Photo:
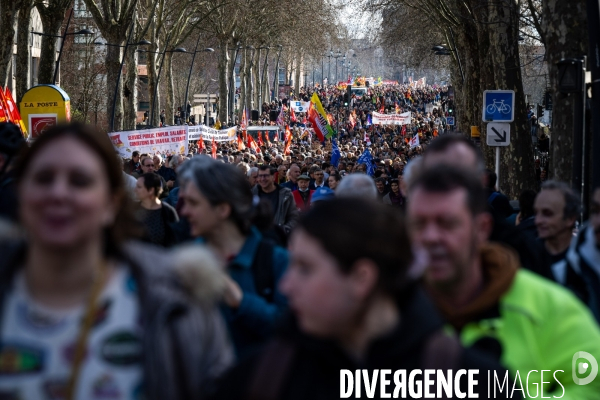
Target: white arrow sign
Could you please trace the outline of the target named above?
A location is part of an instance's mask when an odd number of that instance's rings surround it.
[[[510,144],[510,123],[489,123],[487,126],[487,130],[486,141],[487,145],[492,147],[509,146]]]

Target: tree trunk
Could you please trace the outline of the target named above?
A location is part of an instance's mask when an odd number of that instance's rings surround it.
[[[255,52],[255,61],[253,69],[253,101],[254,109],[260,110],[259,98],[260,90],[260,61],[262,54],[262,49],[257,49]]]
[[[221,40],[221,44],[219,48],[218,61],[219,98],[219,120],[224,123],[227,121],[229,114],[229,86],[227,80],[228,74],[230,61],[229,56],[229,52],[227,40]]]
[[[245,103],[248,110],[247,112],[251,114],[251,111],[253,108],[252,100],[253,88],[252,86],[253,82],[252,70],[254,65],[254,55],[256,51],[251,49],[247,55],[246,70],[245,74],[247,86]],[[248,115],[248,119],[250,120],[250,115]]]
[[[240,72],[240,92],[238,104],[239,104],[239,109],[238,111],[239,115],[240,120],[246,107],[247,107],[246,102],[246,79],[247,49],[243,48],[240,57],[241,57],[239,70]]]
[[[138,89],[137,85],[138,81],[138,73],[137,69],[138,63],[138,54],[136,50],[136,46],[130,46],[127,51],[125,64],[126,68],[126,72],[124,92],[124,111],[123,130],[134,130],[136,126],[138,98]]]
[[[542,12],[542,28],[544,32],[546,55],[551,89],[553,93],[553,109],[551,113],[551,138],[549,178],[571,183],[573,167],[573,95],[565,95],[558,92],[557,87],[558,70],[555,64],[563,58],[581,58],[588,53],[587,10],[585,0],[572,0],[567,2],[558,0],[544,0]]]
[[[156,100],[156,104],[155,102],[154,93],[157,82],[157,59],[158,55],[156,53],[158,49],[157,39],[153,28],[152,40],[153,44],[148,51],[147,61],[148,91],[148,95],[150,107],[148,112],[149,124],[156,127],[160,118],[160,98],[159,93],[157,93]],[[152,110],[154,110],[154,118],[152,121]]]
[[[29,2],[28,4],[25,4],[20,8],[18,18],[17,47],[16,74],[16,93],[14,93],[17,103],[20,103],[24,93],[29,89],[30,85],[30,39],[31,35],[30,31],[31,21],[31,14],[33,7],[33,2]]]
[[[297,54],[295,58],[295,72],[294,87],[294,91],[296,95],[299,93],[300,89],[300,81],[302,73],[302,58],[301,54]]]
[[[18,8],[18,3],[13,0],[0,0],[0,86],[5,86],[9,77],[9,67],[13,53],[13,44],[15,32],[15,25]]]
[[[519,24],[518,5],[514,0],[503,2],[490,3],[490,21],[501,21],[501,23],[489,24],[490,52],[494,67],[496,88],[500,89],[513,90],[515,94],[514,121],[511,125],[511,140],[509,148],[501,149],[501,155],[499,187],[511,199],[516,199],[524,189],[535,189],[532,141],[525,114],[526,104],[522,81],[518,42],[518,28]]]
[[[165,75],[164,82],[166,86],[166,95],[165,104],[166,114],[165,123],[168,125],[174,125],[174,112],[175,108],[174,101],[173,75],[172,64],[173,52],[167,52],[165,56],[164,62],[165,64],[163,68]]]
[[[54,76],[56,63],[58,42],[57,38],[42,35],[40,58],[38,73],[38,84],[52,84]],[[44,33],[57,36],[61,35],[61,29],[69,3],[65,7],[57,2],[53,2],[48,6],[40,2],[35,5],[40,15]]]
[[[109,89],[106,101],[106,107],[109,124],[112,116],[113,103],[115,107],[115,112],[114,127],[115,131],[119,131],[123,130],[123,85],[120,80],[119,83],[115,100],[115,92],[111,89],[113,84],[117,84],[117,80],[119,76],[119,71],[121,67],[121,47],[113,46],[106,46],[107,50],[105,58],[105,62],[107,74],[107,83],[109,83],[108,89]],[[105,38],[111,43],[123,45],[124,38],[120,37],[111,37],[109,36]]]

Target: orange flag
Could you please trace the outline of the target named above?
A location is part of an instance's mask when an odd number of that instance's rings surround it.
[[[200,139],[198,141],[198,153],[200,153],[200,151],[205,149],[204,142],[203,138],[201,136]]]
[[[238,147],[238,151],[242,151],[246,149],[246,147],[243,142],[242,138],[239,135],[237,138]]]
[[[212,141],[212,145],[211,154],[213,159],[216,159],[217,157],[217,145],[215,140],[213,136]]]
[[[285,135],[285,141],[284,155],[289,155],[290,151],[290,148],[292,139],[292,135],[289,129],[289,126],[286,126]]]

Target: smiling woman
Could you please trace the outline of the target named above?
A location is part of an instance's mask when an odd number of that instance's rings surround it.
[[[0,363],[0,393],[42,399],[50,381],[54,390],[64,394],[66,399],[86,399],[108,391],[119,394],[141,393],[148,399],[180,399],[198,395],[210,378],[227,366],[232,354],[225,335],[223,322],[214,308],[198,309],[182,290],[172,271],[167,254],[153,247],[130,242],[136,223],[132,220],[122,182],[122,173],[113,147],[107,135],[80,124],[52,127],[37,139],[15,166],[20,204],[20,220],[27,234],[27,243],[0,243],[0,360],[15,359],[29,362]],[[186,369],[184,365],[197,365],[201,376]],[[188,341],[184,352],[174,342]],[[197,338],[211,338],[196,346]],[[173,378],[174,370],[182,372]],[[169,347],[169,352],[158,351]]]

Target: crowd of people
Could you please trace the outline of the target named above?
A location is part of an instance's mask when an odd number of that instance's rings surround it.
[[[509,382],[494,398],[533,397],[534,393],[558,398],[599,399],[600,378],[584,384],[571,378],[583,373],[575,355],[581,352],[600,358],[600,188],[595,188],[589,222],[577,225],[582,205],[566,183],[550,181],[522,193],[517,211],[496,188],[496,174],[486,169],[479,147],[446,124],[453,103],[444,88],[374,87],[363,96],[344,97],[345,90],[334,88],[316,89],[339,134],[334,141],[319,142],[299,116],[285,115],[292,137],[278,136],[258,149],[244,146],[245,140],[220,144],[213,158],[209,146],[190,145],[190,155],[133,154],[130,160],[119,159],[108,137],[88,126],[74,124],[52,127],[28,147],[16,126],[0,124],[0,293],[0,398],[282,399],[341,399],[340,370],[479,370],[478,398],[488,398],[495,376],[502,381],[507,370]],[[391,113],[412,112],[411,125],[380,127],[369,122],[373,110]],[[311,99],[312,89],[297,94],[297,100]],[[467,376],[455,383],[466,391]],[[419,145],[406,141],[415,135],[420,138]],[[272,105],[265,104],[263,116],[268,116]],[[383,387],[374,398],[386,398]],[[406,397],[421,398],[411,390]]]

